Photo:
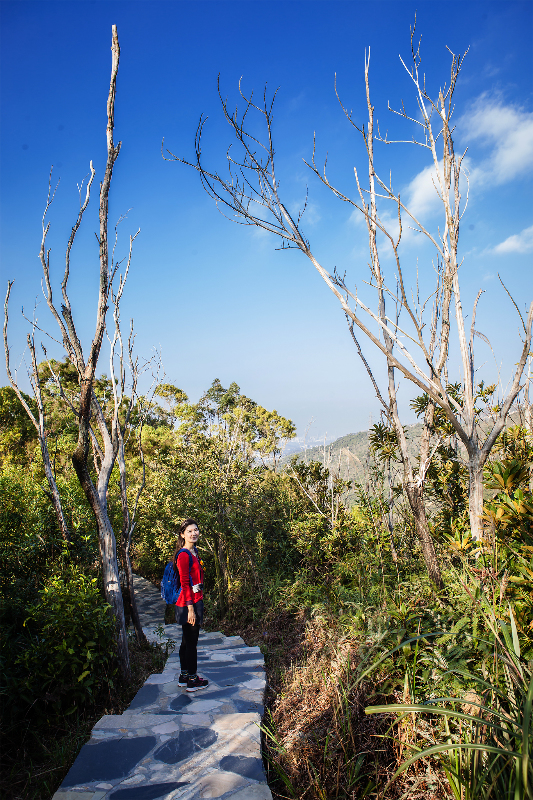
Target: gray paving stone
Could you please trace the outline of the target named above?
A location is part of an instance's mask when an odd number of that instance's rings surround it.
[[[115,729],[134,730],[159,725],[165,722],[170,722],[174,720],[174,715],[168,715],[167,720],[164,715],[147,712],[148,713],[130,713],[123,715],[107,715],[103,717],[96,723],[95,728],[104,730]]]
[[[248,647],[245,652],[235,654],[235,658],[239,661],[242,660],[246,660],[253,657],[256,657],[256,654],[262,656],[262,654],[259,646],[252,647]]]
[[[62,790],[60,789],[53,794],[52,800],[103,800],[106,794],[106,791],[82,791]]]
[[[220,666],[207,665],[203,668],[202,673],[207,679],[211,680],[221,686],[235,686],[253,679],[263,677],[263,673],[250,670],[244,669],[238,664],[232,665],[227,664]]]
[[[242,732],[246,729],[247,735],[258,740],[260,739],[260,728],[259,730],[260,719],[259,715],[255,713],[238,713],[221,716],[215,720],[212,727],[216,731],[220,733],[229,731]]]
[[[235,697],[231,701],[237,712],[247,713],[252,712],[256,712],[262,717],[264,713],[264,705],[253,701],[245,700]]]
[[[174,738],[167,742],[154,753],[154,758],[167,764],[176,764],[188,758],[200,750],[204,750],[214,744],[218,738],[217,733],[209,728],[202,728],[189,729],[186,734]]]
[[[131,739],[116,739],[94,744],[89,743],[83,746],[76,760],[61,785],[61,789],[89,783],[126,777],[130,772],[155,746],[157,741],[153,735]]]
[[[215,709],[222,704],[222,700],[204,699],[195,700],[187,709],[187,713],[193,714],[194,713],[206,713]]]
[[[211,655],[211,661],[216,662],[232,662],[235,660],[235,656],[225,651],[219,653],[215,653]]]
[[[251,785],[242,790],[231,795],[231,800],[272,800],[272,794],[267,784],[261,784]]]
[[[149,784],[142,786],[117,789],[109,795],[110,800],[155,800],[158,798],[163,798],[178,788],[188,785],[188,782],[169,782],[165,783]]]
[[[172,682],[166,683],[161,685],[161,690],[164,694],[169,695],[174,695],[179,692],[183,690],[183,686],[182,688],[176,680]]]
[[[172,670],[172,671],[164,673],[158,674],[152,674],[146,681],[145,685],[170,683],[176,680],[176,670]]]
[[[145,684],[137,693],[135,697],[128,707],[127,711],[137,709],[141,707],[155,704],[159,697],[159,689],[157,685],[151,684]]]
[[[246,778],[258,781],[265,780],[262,758],[254,758],[238,755],[230,755],[223,757],[220,761],[220,767],[222,770],[236,773]]]
[[[185,708],[193,703],[193,699],[188,694],[182,693],[184,694],[179,695],[172,700],[168,707],[174,711],[178,712]]]
[[[174,715],[175,719],[171,722],[166,722],[153,726],[152,729],[153,732],[159,734],[172,734],[179,731],[180,726],[179,719],[178,715]]]
[[[234,687],[230,687],[219,689],[211,689],[208,687],[202,691],[202,700],[208,700],[223,699],[230,698],[238,694],[239,689]],[[175,708],[174,701],[170,705],[171,708]]]
[[[186,714],[182,715],[181,720],[182,724],[195,727],[200,726],[209,726],[211,722],[211,718],[208,714],[198,713],[193,714]]]
[[[204,639],[199,639],[198,644],[198,648],[207,647],[211,647],[215,645],[219,645],[224,643],[224,639],[222,638],[218,638],[216,639],[212,639],[208,640]]]
[[[203,800],[209,798],[218,798],[224,796],[233,789],[239,788],[245,785],[246,781],[239,775],[217,771],[213,771],[201,777],[193,786],[195,792],[190,796],[190,800]]]
[[[256,678],[243,682],[243,688],[254,690],[259,689],[264,689],[266,686],[266,680],[263,678]]]

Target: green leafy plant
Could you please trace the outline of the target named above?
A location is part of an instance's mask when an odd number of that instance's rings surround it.
[[[24,628],[25,635],[19,639],[11,665],[17,676],[17,682],[21,698],[30,705],[39,697],[46,707],[50,703],[68,713],[74,710],[77,702],[83,702],[94,696],[105,685],[112,684],[115,671],[113,638],[114,626],[108,605],[104,601],[96,578],[72,570],[70,575],[53,576],[39,592],[37,601],[28,608]]]
[[[410,714],[430,714],[433,718],[443,717],[444,728],[436,738],[445,739],[424,750],[412,745],[416,752],[398,768],[384,790],[404,772],[422,758],[437,757],[448,778],[450,787],[456,800],[522,800],[533,797],[533,728],[531,719],[533,708],[533,676],[530,668],[521,657],[519,638],[511,606],[509,607],[510,623],[497,619],[487,602],[482,600],[482,612],[486,623],[494,638],[493,658],[483,663],[483,675],[467,671],[457,671],[472,689],[461,697],[439,697],[420,703],[372,706],[365,709],[366,714],[401,713],[396,725]]]

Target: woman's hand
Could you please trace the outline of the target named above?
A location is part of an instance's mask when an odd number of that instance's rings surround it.
[[[188,623],[194,626],[196,622],[196,617],[193,605],[189,605],[188,608]]]

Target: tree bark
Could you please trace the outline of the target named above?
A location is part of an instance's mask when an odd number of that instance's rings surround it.
[[[214,557],[215,568],[217,588],[220,611],[220,614],[223,615],[227,606],[226,583],[226,579],[223,561],[223,550],[219,531],[213,530],[213,546],[211,551]]]
[[[48,449],[46,438],[39,436],[41,452],[46,477],[49,485],[50,491],[48,494],[51,500],[62,537],[66,543],[70,542],[70,534],[64,513],[62,508],[62,504],[57,485],[53,472]]]
[[[122,430],[119,429],[119,449],[118,458],[120,477],[119,483],[120,487],[121,502],[123,519],[123,526],[121,536],[121,547],[123,564],[129,596],[132,622],[134,627],[139,644],[147,644],[147,640],[143,630],[137,605],[136,600],[133,578],[133,573],[130,556],[130,549],[132,536],[135,525],[132,521],[130,515],[128,502],[124,442]],[[143,464],[143,482],[141,488],[141,492],[144,485],[144,462]]]
[[[132,622],[135,630],[138,642],[142,645],[148,643],[143,630],[136,600],[133,579],[133,572],[129,553],[131,542],[131,533],[122,539],[122,552],[123,562],[129,596],[131,611]]]
[[[394,542],[394,531],[393,508],[394,503],[391,467],[391,462],[389,458],[387,461],[387,472],[388,494],[387,525],[389,533],[391,552],[393,563],[398,564],[398,557]]]
[[[468,469],[469,471],[469,516],[472,539],[477,541],[481,539],[483,535],[483,525],[482,521],[483,509],[483,470],[485,459],[481,459],[478,452],[469,459]]]
[[[417,534],[421,547],[423,556],[429,577],[439,590],[444,588],[444,582],[443,582],[437,557],[428,524],[423,499],[423,489],[412,484],[405,487],[413,515]]]
[[[117,651],[121,672],[126,679],[131,678],[128,644],[123,602],[118,566],[115,536],[109,519],[106,514],[101,520],[98,531],[99,537],[99,546],[102,564],[105,598],[110,605],[115,618]]]
[[[42,394],[35,351],[35,345],[33,333],[27,335],[27,343],[31,355],[33,379],[31,380],[38,411],[38,418],[36,418],[20,390],[16,381],[13,377],[10,366],[10,357],[7,332],[9,315],[8,314],[8,304],[13,281],[9,281],[4,306],[4,316],[3,335],[6,366],[6,370],[10,383],[26,413],[35,427],[40,446],[44,468],[50,491],[46,493],[52,502],[61,534],[66,543],[70,542],[70,535],[50,458],[48,446],[48,439],[45,410]]]

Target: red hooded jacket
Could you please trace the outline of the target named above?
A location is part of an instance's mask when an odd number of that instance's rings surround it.
[[[177,563],[181,586],[176,603],[177,606],[182,607],[194,604],[203,598],[203,590],[193,594],[192,585],[203,584],[204,576],[203,566],[195,551],[191,551],[192,561],[192,565],[188,554],[182,551],[178,554]]]

